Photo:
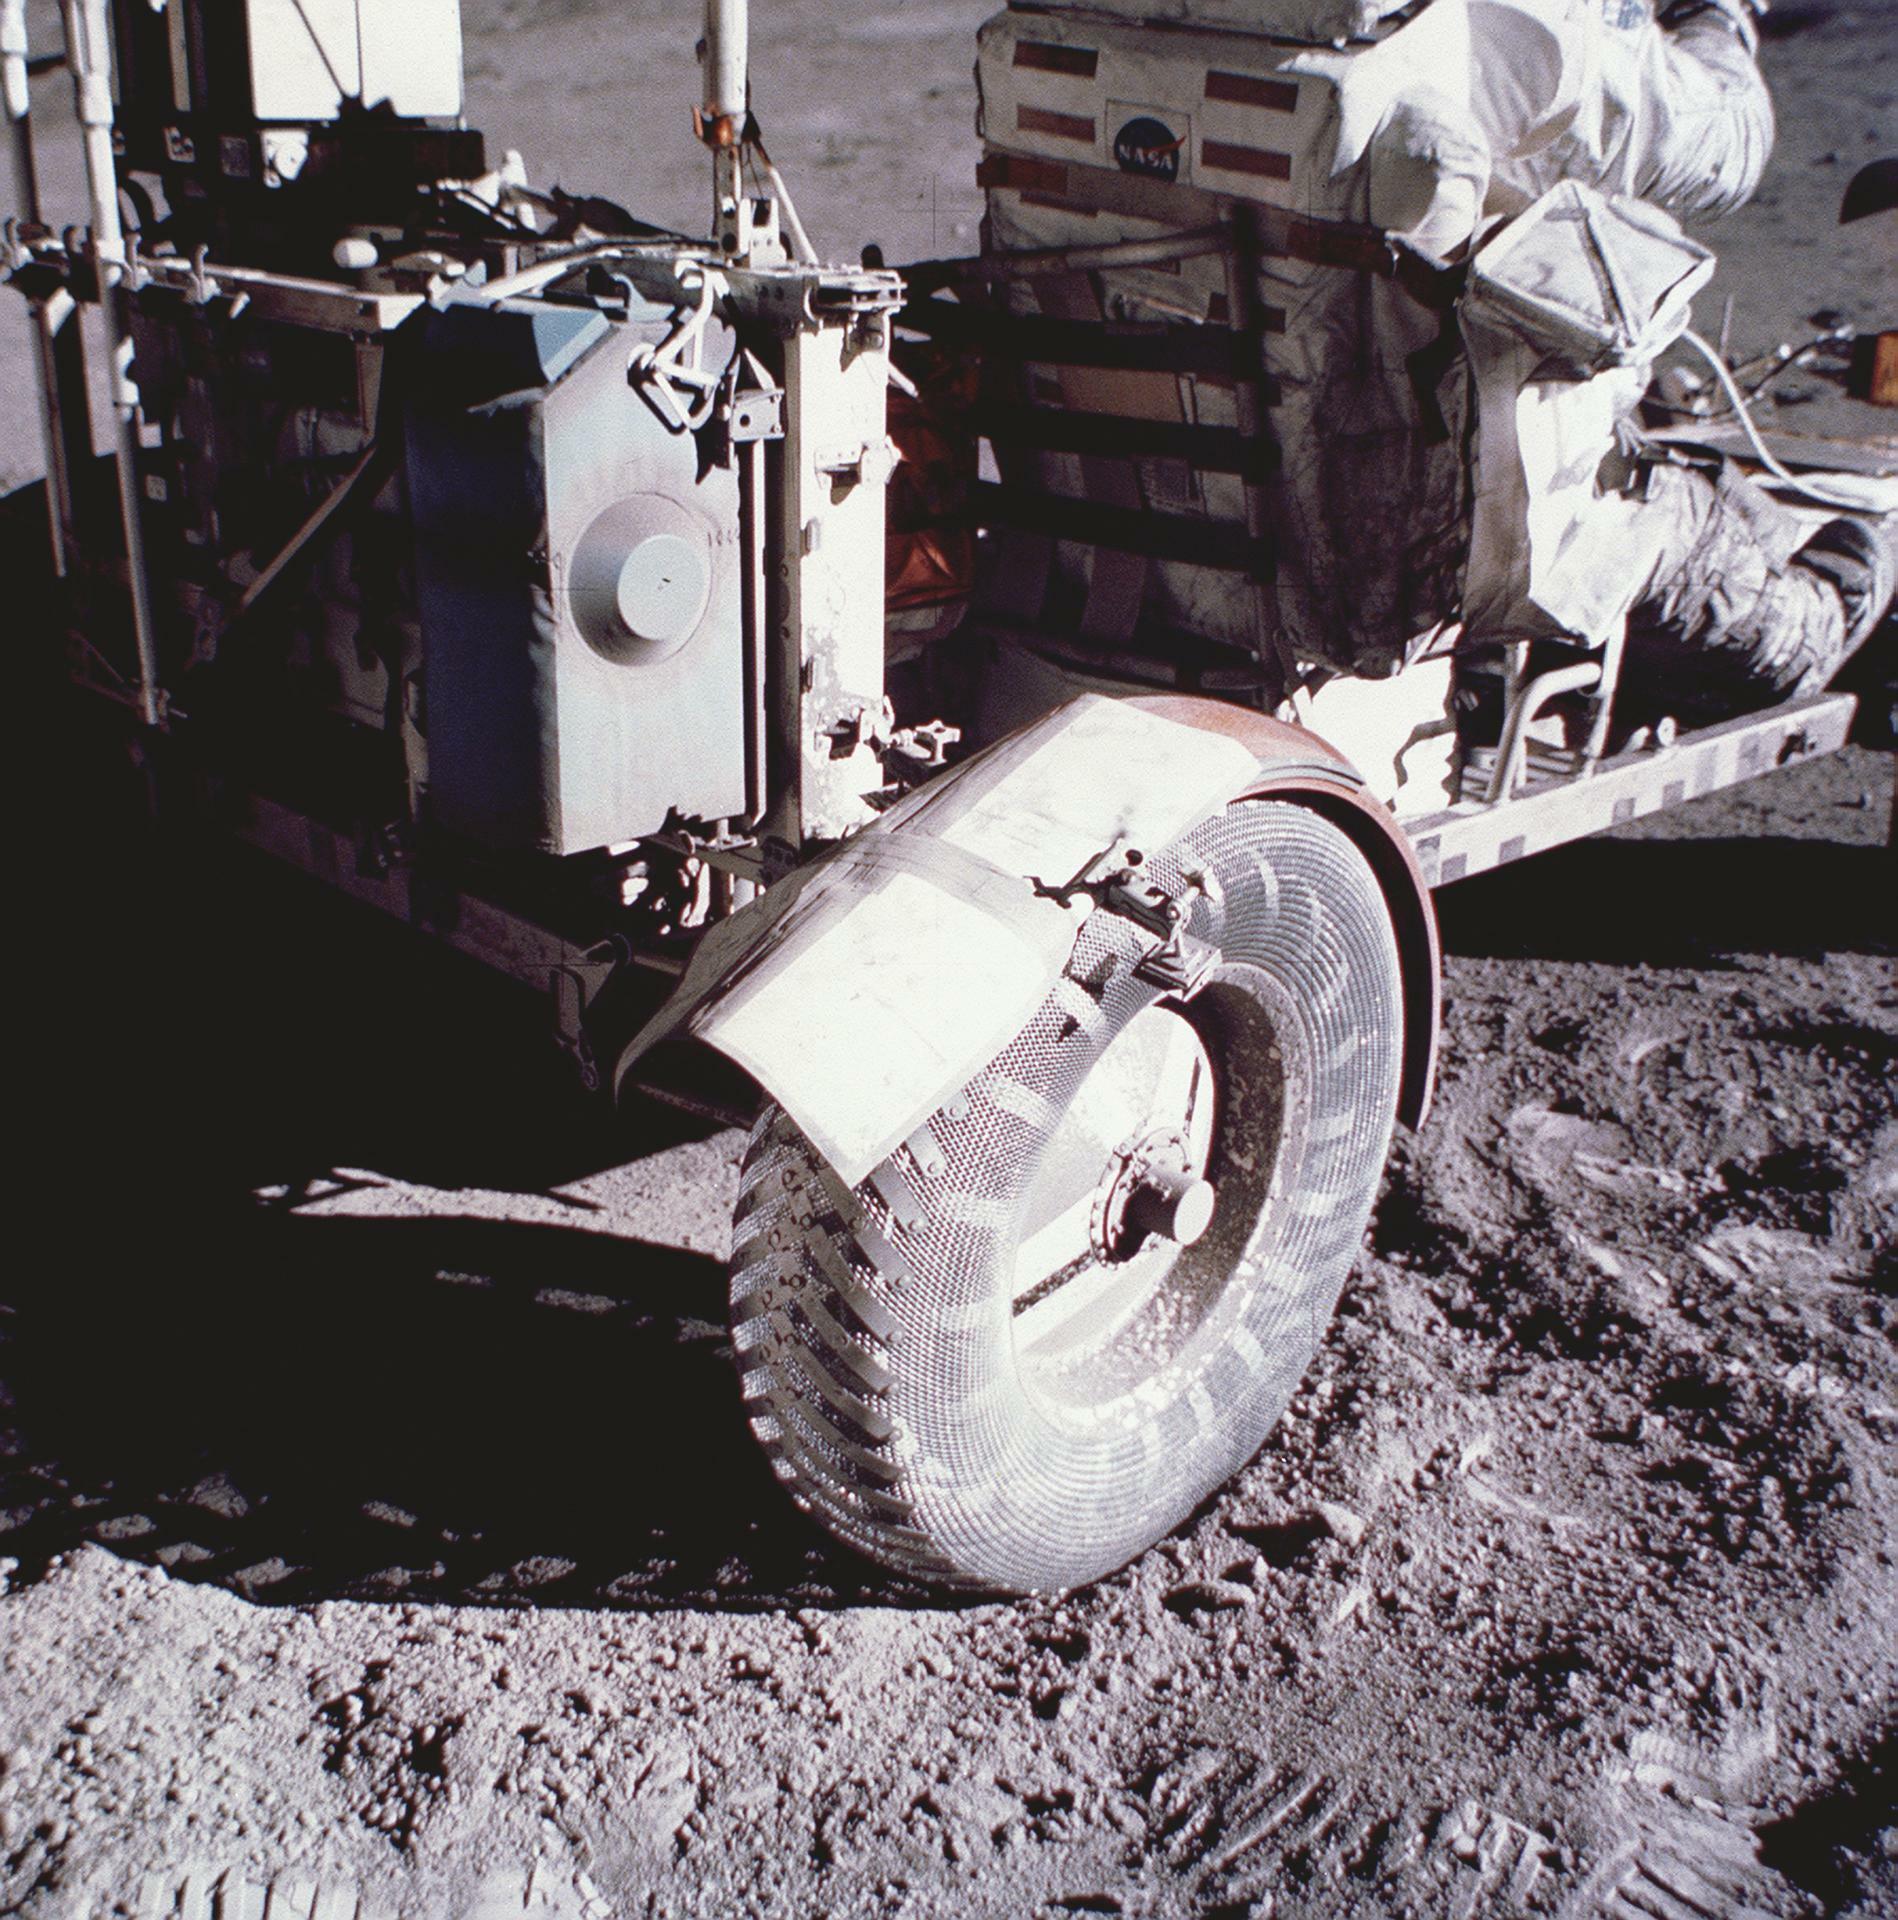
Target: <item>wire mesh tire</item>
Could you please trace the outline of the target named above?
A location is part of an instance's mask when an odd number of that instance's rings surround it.
[[[852,1191],[785,1113],[768,1105],[752,1132],[735,1213],[730,1292],[734,1345],[750,1420],[781,1482],[842,1541],[897,1570],[929,1581],[1012,1592],[1066,1589],[1106,1575],[1175,1527],[1256,1453],[1309,1365],[1358,1249],[1388,1151],[1401,1067],[1403,1012],[1397,944],[1378,882],[1346,834],[1316,813],[1283,801],[1237,802],[1146,863],[1147,874],[1193,906],[1187,931],[1218,955],[1206,981],[1184,1002],[1135,973],[1154,939],[1106,910],[1088,917],[1063,977],[1017,1039]],[[1212,1212],[1171,1237],[1141,1230],[1140,1197],[1211,1189]]]

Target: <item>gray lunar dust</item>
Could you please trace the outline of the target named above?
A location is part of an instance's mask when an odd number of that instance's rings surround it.
[[[1107,1582],[1057,1601],[948,1604],[840,1553],[785,1502],[746,1433],[724,1343],[722,1256],[742,1137],[642,1111],[607,1130],[568,1085],[531,1007],[460,965],[234,857],[126,838],[108,767],[62,753],[14,866],[36,991],[16,1037],[15,1240],[0,1315],[0,1912],[112,1913],[363,1915],[1251,1915],[1860,1916],[1898,1914],[1893,1768],[1898,1091],[1890,757],[1860,748],[1442,894],[1448,1005],[1437,1111],[1398,1151],[1359,1272],[1294,1409],[1256,1462],[1174,1537]],[[848,13],[801,0],[757,9],[758,109],[820,248],[881,240],[891,260],[974,248],[972,33],[985,8],[936,0]],[[549,178],[696,227],[710,186],[689,132],[695,10],[589,0],[469,0],[470,117]],[[1851,170],[1892,145],[1898,6],[1781,5],[1765,53],[1782,109],[1779,168],[1758,204],[1715,231],[1738,353],[1770,346],[1821,306],[1892,325],[1898,257],[1832,215]],[[11,484],[35,471],[23,321],[4,341],[0,465]],[[1780,424],[1888,437],[1892,415],[1794,396]],[[55,195],[75,181],[69,145],[48,155]]]

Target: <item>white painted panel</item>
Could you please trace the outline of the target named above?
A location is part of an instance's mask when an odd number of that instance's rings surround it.
[[[356,0],[248,0],[253,100],[258,118],[265,121],[311,121],[335,118],[344,99],[356,97],[362,86]]]
[[[386,107],[405,118],[457,118],[462,111],[462,46],[458,0],[249,0],[253,96],[258,117],[265,121],[318,121],[336,118],[345,99],[360,100],[367,108]]]
[[[458,0],[359,0],[365,83],[365,106],[374,107],[386,100],[399,116],[418,118],[458,118],[462,111],[462,42]]]

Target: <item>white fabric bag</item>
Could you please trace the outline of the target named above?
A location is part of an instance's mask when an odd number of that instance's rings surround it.
[[[1715,255],[1684,235],[1672,217],[1640,201],[1606,195],[1579,181],[1561,181],[1478,250],[1472,264],[1464,311],[1487,324],[1498,325],[1545,351],[1575,376],[1647,364],[1680,334],[1689,322],[1692,298],[1713,274]]]

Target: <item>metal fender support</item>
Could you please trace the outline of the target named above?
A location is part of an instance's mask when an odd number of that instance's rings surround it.
[[[1103,879],[1134,851],[1165,846],[1236,798],[1269,794],[1322,810],[1359,843],[1385,888],[1406,962],[1408,1058],[1401,1115],[1414,1124],[1426,1108],[1436,1032],[1436,941],[1429,897],[1400,831],[1335,751],[1306,731],[1213,701],[1190,698],[1118,700],[1090,694],[1068,703],[928,785],[706,935],[676,993],[618,1056],[615,1090],[653,1046],[689,1034],[743,1066],[790,1114],[847,1185],[855,1185],[1022,1030],[1058,979],[1094,898],[1082,883]]]

